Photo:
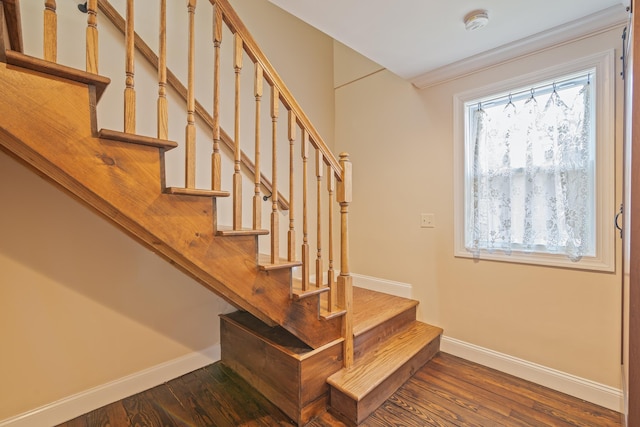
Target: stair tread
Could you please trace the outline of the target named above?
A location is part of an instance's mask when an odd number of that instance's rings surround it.
[[[111,80],[106,77],[58,64],[11,50],[6,50],[6,60],[8,64],[59,77],[85,84],[90,84],[95,86],[96,90],[96,100],[99,100]]]
[[[211,190],[205,189],[186,188],[176,187],[169,187],[165,190],[170,194],[188,195],[202,197],[227,197],[231,194],[226,191]]]
[[[355,337],[367,331],[405,311],[418,305],[418,301],[406,298],[391,295],[354,286],[353,289],[353,332]]]
[[[292,278],[292,293],[294,300],[299,300],[310,296],[315,295],[321,294],[329,291],[329,287],[324,285],[317,287],[316,284],[310,282],[307,290],[302,290],[302,279],[298,278]]]
[[[349,369],[343,369],[326,379],[329,384],[355,400],[360,401],[400,367],[406,363],[423,348],[437,338],[442,333],[442,329],[415,320],[409,327],[390,338],[377,348],[373,350],[357,362]]]
[[[161,139],[140,135],[107,129],[101,129],[98,134],[100,138],[130,143],[155,147],[162,149],[169,150],[177,147],[178,143],[173,141]]]
[[[269,235],[269,230],[263,229],[256,229],[244,228],[239,230],[235,230],[231,227],[227,226],[218,226],[217,229],[216,234],[222,236],[228,236],[251,235]]]
[[[339,309],[335,308],[333,309],[335,310],[331,311],[326,310],[323,306],[321,306],[320,311],[320,317],[325,320],[329,320],[334,318],[337,317],[345,315],[348,312],[344,309]]]
[[[260,254],[258,261],[259,269],[265,271],[269,271],[273,270],[290,268],[297,267],[302,265],[302,261],[289,261],[280,257],[275,264],[271,262],[271,256],[267,254]]]

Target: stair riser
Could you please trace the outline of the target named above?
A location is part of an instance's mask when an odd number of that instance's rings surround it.
[[[360,424],[381,405],[400,387],[419,369],[438,353],[440,344],[440,337],[438,337],[412,358],[393,374],[380,384],[370,393],[358,402],[349,396],[330,386],[330,399],[331,411],[341,418],[355,425]]]
[[[396,333],[405,328],[412,322],[416,320],[416,307],[413,306],[392,318],[365,332],[354,337],[354,361],[358,361],[362,357],[366,355],[366,352]]]

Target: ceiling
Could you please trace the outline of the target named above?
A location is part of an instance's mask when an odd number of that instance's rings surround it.
[[[268,0],[276,5],[407,80],[417,79],[466,60],[509,47],[513,56],[524,51],[527,40],[539,40],[552,33],[555,43],[566,28],[567,32],[566,38],[578,37],[587,32],[596,31],[607,25],[618,24],[627,19],[625,9],[631,0],[395,0]],[[472,31],[466,31],[463,19],[468,13],[480,9],[487,9],[490,21],[486,27]]]

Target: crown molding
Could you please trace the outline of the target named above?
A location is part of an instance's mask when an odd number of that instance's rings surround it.
[[[607,8],[602,11],[534,35],[473,56],[424,73],[409,80],[417,89],[423,89],[443,83],[465,76],[542,51],[564,44],[602,33],[621,26],[627,23],[628,15],[622,5],[618,5]]]

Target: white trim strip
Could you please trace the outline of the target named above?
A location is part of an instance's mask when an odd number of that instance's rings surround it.
[[[72,419],[106,405],[144,391],[220,360],[220,344],[216,344],[199,352],[195,352],[124,377],[98,386],[29,411],[19,415],[0,421],[0,427],[49,427]]]
[[[379,292],[410,299],[412,298],[412,287],[410,284],[353,273],[350,273],[353,279],[353,285],[357,287]],[[296,279],[301,279],[301,268],[294,269],[294,274],[293,274]],[[323,275],[323,283],[327,283],[327,275],[325,271]],[[315,275],[310,275],[310,282],[315,283]]]
[[[448,353],[515,376],[587,401],[621,413],[623,409],[623,394],[621,390],[531,362],[458,340],[454,338],[443,336],[441,340],[441,351]]]
[[[538,52],[602,33],[624,25],[629,18],[622,5],[616,5],[602,11],[563,25],[473,56],[436,69],[410,79],[411,83],[419,89],[424,89],[484,70],[513,60],[526,57]]]
[[[351,273],[354,286],[397,296],[412,299],[412,286],[405,283],[393,281],[357,274]]]

